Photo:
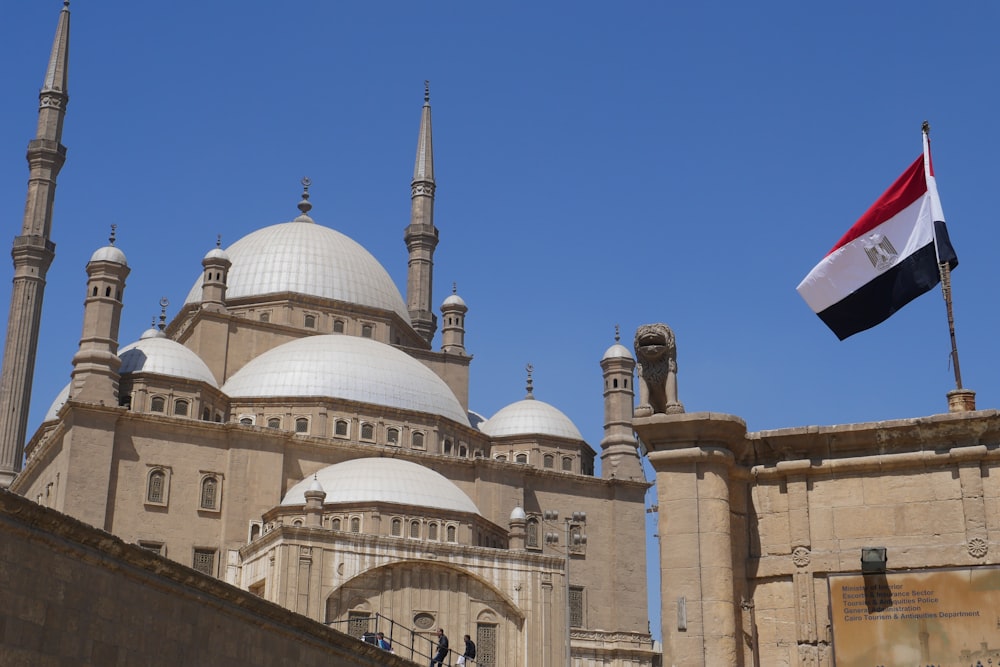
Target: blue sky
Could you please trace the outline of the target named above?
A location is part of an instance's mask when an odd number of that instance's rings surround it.
[[[135,340],[168,296],[172,317],[201,272],[200,259],[222,233],[224,246],[260,227],[294,218],[303,175],[312,178],[313,217],[366,245],[405,291],[406,252],[403,239],[424,78],[431,80],[440,242],[435,258],[435,304],[447,297],[454,281],[469,306],[466,345],[473,355],[472,408],[488,416],[524,395],[525,363],[534,364],[535,396],[564,410],[596,448],[602,436],[601,357],[620,323],[626,345],[642,322],[667,321],[678,335],[680,397],[689,410],[739,414],[752,430],[926,416],[946,410],[945,393],[953,388],[945,310],[939,291],[925,295],[876,329],[839,343],[800,299],[793,288],[864,210],[920,154],[920,121],[930,120],[938,185],[960,263],[952,281],[964,385],[978,392],[978,407],[991,410],[999,404],[995,254],[1000,246],[995,200],[1000,6],[986,2],[693,3],[201,2],[142,3],[105,0],[73,3],[69,110],[63,142],[70,151],[59,181],[53,229],[58,254],[49,275],[30,431],[68,378],[81,324],[85,261],[115,223],[130,265],[121,343]],[[0,217],[10,238],[19,233],[26,189],[25,146],[34,133],[38,94],[60,1],[10,0],[0,23]]]

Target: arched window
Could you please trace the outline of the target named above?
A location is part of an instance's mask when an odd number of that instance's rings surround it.
[[[293,520],[292,525],[296,527],[300,527],[304,525],[303,520],[301,519],[297,519]]]
[[[348,421],[340,419],[335,422],[335,435],[341,437],[348,437]]]
[[[618,379],[616,378],[614,379],[613,380],[613,388],[618,388]]]
[[[214,510],[218,509],[218,481],[216,477],[212,476],[207,476],[202,480],[201,489],[200,509],[209,510]]]
[[[309,429],[309,419],[304,417],[300,417],[295,420],[295,433],[308,433]]]
[[[242,425],[254,425],[254,418],[249,416],[244,416],[239,419],[239,423]]]
[[[463,458],[467,457],[468,452],[467,447],[463,442],[459,447],[459,452],[458,456]]]
[[[268,428],[276,429],[280,428],[280,424],[281,422],[280,418],[276,417],[270,417],[267,421]]]
[[[361,439],[369,441],[374,440],[374,426],[369,423],[365,423],[361,425]]]
[[[152,470],[148,475],[147,486],[146,501],[155,504],[166,504],[167,478],[165,471],[157,468]]]
[[[203,409],[202,416],[202,420],[205,421],[210,421],[211,417],[211,413],[210,408],[206,407]]]
[[[443,453],[446,455],[451,455],[453,447],[451,439],[445,439],[444,444]]]
[[[516,454],[515,458],[515,462],[519,464],[528,464],[528,457],[527,453],[520,452]]]
[[[343,333],[345,329],[345,324],[343,320],[334,320],[333,331],[336,333]]]
[[[96,297],[98,294],[98,287],[95,285],[93,288],[92,292],[92,296]]]
[[[111,287],[109,286],[107,287],[106,288],[105,295],[106,297],[110,297],[111,295]]]
[[[363,324],[361,332],[362,337],[368,338],[372,338],[373,334],[373,326],[369,324]]]
[[[339,518],[335,518],[331,520],[331,529],[337,531],[341,530],[341,521]]]
[[[387,429],[386,434],[386,439],[389,444],[395,445],[399,443],[399,429],[391,427]]]
[[[537,519],[533,518],[529,518],[526,525],[526,546],[534,548],[539,548],[539,523]]]
[[[174,402],[174,414],[178,416],[188,416],[189,404],[188,400],[179,399]]]
[[[350,531],[356,533],[360,532],[360,517],[352,517],[350,520]]]
[[[562,471],[572,471],[573,458],[569,457],[564,457],[562,460]]]
[[[457,538],[457,531],[456,526],[450,524],[447,528],[447,542],[456,542]]]
[[[260,524],[255,523],[251,526],[250,533],[250,540],[251,542],[259,538],[261,532],[261,528]]]
[[[307,328],[315,328],[316,324],[316,319],[315,315],[309,314],[304,315],[304,326]]]
[[[428,539],[437,541],[438,537],[438,526],[435,522],[428,525]]]
[[[412,447],[418,449],[424,449],[425,445],[425,438],[424,433],[420,432],[412,432],[411,439]]]
[[[420,522],[415,520],[410,523],[410,538],[420,538]]]
[[[549,469],[554,468],[554,456],[551,454],[545,454],[543,458],[543,463],[544,467]]]
[[[495,460],[499,462],[506,462],[507,460],[507,456],[502,454],[499,454],[495,456]]]
[[[402,533],[402,521],[398,518],[394,518],[391,523],[391,535],[399,537]]]
[[[161,413],[165,411],[165,399],[159,396],[155,396],[151,399],[150,408],[150,412],[159,412]]]

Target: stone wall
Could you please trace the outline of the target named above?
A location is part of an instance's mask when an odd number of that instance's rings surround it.
[[[122,541],[106,533],[0,489],[0,664],[10,667],[157,665],[167,666],[212,664],[222,667],[274,666],[316,667],[334,665],[400,667],[413,664],[241,590]]]

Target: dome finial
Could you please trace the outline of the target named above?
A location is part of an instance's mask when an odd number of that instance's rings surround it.
[[[616,343],[620,343],[620,328],[619,324],[615,324],[615,341]]]
[[[455,282],[453,282],[452,287],[452,295],[457,294],[457,283]]]
[[[216,246],[217,248],[221,248],[221,234],[217,234],[217,241]]]
[[[309,188],[311,185],[311,179],[305,176],[301,181],[303,188],[302,200],[298,204],[298,208],[302,214],[300,217],[308,218],[308,212],[312,209],[312,205],[309,201]]]
[[[166,322],[166,309],[169,305],[169,300],[164,296],[159,300],[159,304],[161,308],[160,320],[159,327],[158,327],[161,331],[165,330]]]
[[[424,82],[425,86],[424,99],[425,104],[429,104],[430,95],[429,90],[429,80],[425,80]]]
[[[526,398],[529,399],[533,399],[533,381],[532,377],[533,369],[533,365],[529,362],[525,368],[527,375],[526,389],[527,393]]]
[[[114,246],[116,238],[116,234],[117,224],[111,224],[111,229],[109,239],[109,245]]]

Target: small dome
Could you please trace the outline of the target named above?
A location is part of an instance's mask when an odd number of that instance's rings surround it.
[[[166,338],[165,332],[157,327],[153,326],[147,329],[141,334],[140,339],[141,340],[152,338]]]
[[[203,360],[192,351],[181,344],[163,336],[149,335],[149,329],[140,340],[123,348],[119,353],[122,363],[119,371],[122,376],[133,373],[150,373],[177,377],[206,383],[213,387],[218,387],[216,380]]]
[[[366,249],[342,233],[309,221],[294,221],[270,226],[253,232],[237,241],[226,250],[232,265],[227,278],[227,301],[278,293],[288,292],[345,302],[396,313],[406,324],[411,322],[406,305],[398,289],[385,269]],[[186,299],[185,304],[201,303],[203,279],[199,276]]]
[[[532,398],[528,398],[504,407],[491,418],[479,425],[481,431],[494,438],[519,435],[548,435],[582,441],[583,437],[577,428],[567,416],[553,406]]]
[[[451,389],[430,369],[412,357],[393,347],[370,339],[338,334],[311,336],[286,343],[255,358],[229,378],[221,390],[233,398],[280,397],[329,397],[438,415],[467,426],[468,418]]]
[[[629,349],[620,343],[616,343],[607,349],[602,357],[602,360],[617,358],[635,359]]]
[[[442,310],[446,309],[451,306],[466,308],[468,307],[462,298],[456,294],[453,293],[446,298],[443,302],[441,308]]]
[[[71,387],[71,383],[68,383],[59,393],[50,406],[43,420],[43,422],[51,421],[56,419],[59,411],[68,399]]]
[[[125,254],[117,247],[109,245],[98,249],[91,257],[90,262],[106,261],[116,263],[127,266],[127,262]]]
[[[315,475],[309,486],[307,490],[310,492],[325,492],[323,486]]]
[[[203,260],[218,260],[231,261],[230,257],[222,248],[216,247],[211,250],[204,256]]]
[[[357,503],[383,502],[479,514],[477,507],[469,497],[452,482],[439,473],[413,462],[392,458],[371,457],[351,460],[329,466],[318,471],[313,479],[305,479],[294,485],[280,503],[284,506],[305,504],[304,492],[317,479],[328,492],[324,504]]]
[[[515,506],[510,515],[510,521],[526,521],[526,514],[523,508],[519,506]]]

